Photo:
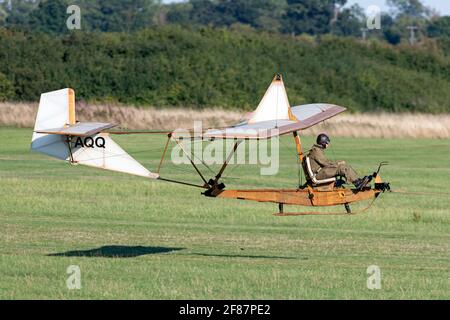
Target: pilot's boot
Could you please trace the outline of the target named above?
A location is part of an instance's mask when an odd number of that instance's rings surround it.
[[[354,185],[357,190],[362,190],[367,184],[371,182],[372,178],[372,176],[365,176],[364,178],[360,179],[359,178],[353,182]]]

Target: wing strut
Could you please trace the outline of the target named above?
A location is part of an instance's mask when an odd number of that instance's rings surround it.
[[[172,133],[168,134],[168,139],[166,144],[164,150],[160,163],[156,172],[158,174],[160,174],[160,171],[162,166],[165,159],[165,158],[168,148],[172,135]]]
[[[293,135],[296,143],[296,146],[298,158],[298,163],[299,167],[298,169],[299,187],[302,185],[303,185],[303,180],[300,168],[304,169],[303,168],[304,155],[302,150],[301,141],[300,137],[297,131],[294,131]]]
[[[304,159],[304,156],[301,145],[301,141],[300,136],[299,136],[297,131],[296,131],[293,133],[296,144],[297,152],[299,158],[301,162],[302,163]]]
[[[75,161],[74,161],[72,149],[71,144],[72,140],[71,136],[66,136],[67,140],[66,140],[68,147],[70,159],[70,163],[73,164],[74,164]]]

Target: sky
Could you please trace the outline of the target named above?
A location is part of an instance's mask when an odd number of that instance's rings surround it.
[[[443,15],[450,15],[450,0],[422,0],[422,3],[428,7],[431,7],[435,9]],[[388,11],[388,7],[386,5],[386,0],[348,0],[348,4],[352,4],[357,3],[363,8],[367,8],[371,5],[376,5],[380,7],[384,11]],[[179,2],[184,0],[163,0],[164,3]]]

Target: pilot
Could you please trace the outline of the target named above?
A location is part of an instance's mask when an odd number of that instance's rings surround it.
[[[339,176],[344,177],[347,182],[351,182],[357,189],[361,189],[367,185],[371,180],[370,175],[360,179],[355,171],[344,161],[339,161],[335,162],[328,160],[323,151],[328,148],[331,142],[329,137],[325,134],[320,134],[317,138],[316,144],[310,149],[308,156],[310,160],[311,170],[316,176],[316,180],[323,180]]]

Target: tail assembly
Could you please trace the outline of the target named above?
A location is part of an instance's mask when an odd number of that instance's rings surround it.
[[[115,127],[111,123],[82,123],[76,121],[75,108],[75,93],[71,88],[42,94],[41,97],[31,147],[33,151],[39,152],[61,160],[67,161],[73,164],[78,164],[140,176],[152,179],[158,179],[159,175],[149,171],[127,153],[103,131]]]

